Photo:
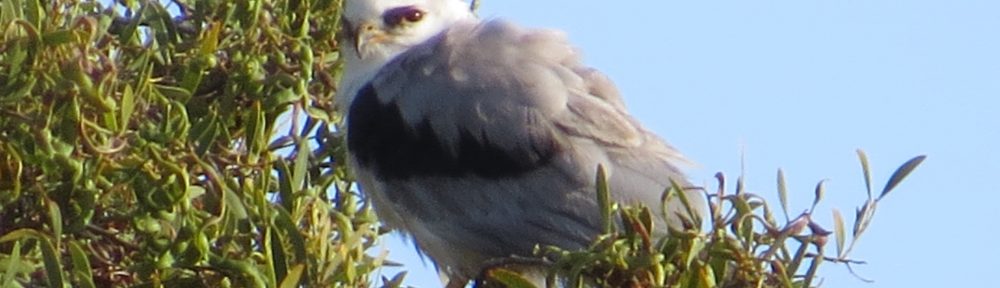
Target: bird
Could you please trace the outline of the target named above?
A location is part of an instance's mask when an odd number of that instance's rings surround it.
[[[611,198],[618,203],[647,205],[664,216],[657,223],[661,232],[704,214],[705,193],[696,189],[683,189],[693,214],[675,197],[663,205],[661,197],[672,181],[690,186],[680,167],[689,163],[678,151],[631,116],[611,79],[582,62],[579,50],[558,30],[523,27],[503,19],[480,19],[463,0],[345,0],[339,37],[345,62],[337,93],[337,105],[346,115],[342,126],[346,130],[347,162],[363,194],[367,196],[385,226],[406,233],[423,255],[430,258],[451,287],[460,287],[483,271],[491,260],[517,256],[531,257],[535,247],[548,245],[569,249],[585,248],[603,231],[595,183],[599,165],[605,170]]]

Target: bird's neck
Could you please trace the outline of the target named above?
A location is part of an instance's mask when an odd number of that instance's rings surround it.
[[[344,70],[338,86],[337,99],[338,104],[341,110],[345,112],[349,110],[349,106],[360,89],[374,78],[380,68],[386,64],[391,59],[372,59],[382,57],[372,57],[364,59],[360,59],[354,55],[350,55],[346,57]],[[353,53],[344,53],[348,55]]]

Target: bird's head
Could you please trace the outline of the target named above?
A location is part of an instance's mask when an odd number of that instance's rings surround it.
[[[461,0],[346,0],[344,6],[341,31],[342,55],[346,58],[347,65],[341,89],[348,94],[352,94],[373,76],[384,65],[395,57],[412,47],[424,42],[445,30],[457,22],[475,18],[468,4]],[[354,95],[347,95],[349,99]]]
[[[343,22],[344,40],[352,51],[344,51],[349,55],[361,60],[380,60],[384,62],[413,46],[421,43],[443,31],[453,23],[473,17],[468,4],[460,0],[347,0],[344,7]]]

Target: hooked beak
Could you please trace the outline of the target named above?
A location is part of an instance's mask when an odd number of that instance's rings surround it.
[[[360,59],[364,59],[366,54],[366,49],[368,45],[383,43],[387,38],[387,33],[379,28],[373,23],[363,23],[353,30],[354,49]]]

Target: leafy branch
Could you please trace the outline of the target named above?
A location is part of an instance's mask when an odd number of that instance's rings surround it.
[[[503,267],[494,268],[482,282],[484,287],[561,287],[814,287],[819,278],[818,269],[824,263],[844,264],[853,272],[851,265],[866,263],[849,257],[850,251],[869,227],[879,203],[905,179],[926,157],[920,156],[911,159],[896,169],[877,197],[873,194],[871,175],[867,157],[863,151],[858,151],[869,198],[857,210],[850,241],[843,217],[835,208],[833,233],[812,219],[825,192],[823,180],[816,185],[812,205],[808,210],[794,217],[788,212],[788,191],[783,171],[777,173],[779,204],[785,219],[783,224],[777,221],[770,206],[761,196],[745,191],[742,177],[737,179],[734,194],[726,190],[726,177],[721,173],[716,174],[717,190],[708,194],[709,212],[707,225],[692,223],[682,230],[673,230],[657,240],[652,212],[646,207],[621,206],[608,200],[609,192],[603,171],[599,170],[597,193],[607,233],[601,236],[586,250],[570,251],[554,247],[540,247],[538,255],[547,255],[546,266],[550,267],[546,283],[535,282]],[[835,237],[836,253],[830,256],[825,249],[831,234]],[[665,197],[684,194],[677,183],[665,192]],[[698,215],[688,214],[693,220]]]

